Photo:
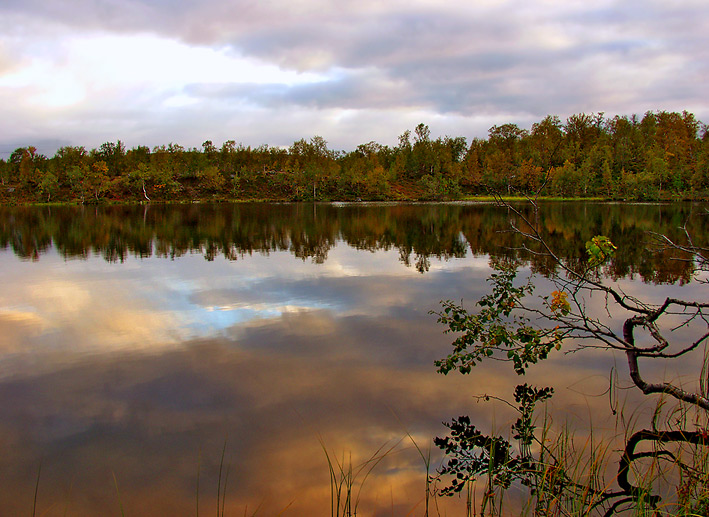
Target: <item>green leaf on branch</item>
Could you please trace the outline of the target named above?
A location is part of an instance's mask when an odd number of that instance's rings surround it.
[[[527,296],[533,294],[534,286],[530,280],[518,287],[514,285],[517,272],[513,267],[502,266],[488,280],[492,285],[492,292],[482,298],[477,304],[480,308],[479,313],[470,313],[460,305],[450,301],[442,302],[443,311],[436,313],[439,322],[447,326],[445,331],[460,334],[453,343],[453,352],[443,359],[435,362],[439,372],[445,374],[455,369],[465,375],[485,359],[495,358],[510,361],[516,373],[523,374],[528,366],[546,358],[551,350],[558,347],[561,336],[551,331],[538,328],[532,325],[529,319],[519,314],[512,314],[515,309],[523,309],[522,301]]]
[[[589,256],[588,261],[589,266],[592,268],[598,267],[604,263],[613,255],[617,248],[610,240],[607,236],[596,236],[586,243],[586,249]]]

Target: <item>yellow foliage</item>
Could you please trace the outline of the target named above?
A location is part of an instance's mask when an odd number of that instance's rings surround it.
[[[552,311],[563,314],[564,315],[568,314],[571,308],[567,298],[568,298],[568,294],[563,291],[556,290],[551,293],[552,299],[549,305]]]

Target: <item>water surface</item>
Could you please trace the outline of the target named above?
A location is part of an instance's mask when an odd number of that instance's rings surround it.
[[[446,355],[451,339],[428,313],[443,299],[474,301],[486,292],[491,261],[518,261],[523,273],[548,271],[550,263],[521,254],[519,237],[507,231],[510,211],[491,205],[238,205],[217,205],[0,209],[0,419],[0,479],[0,507],[9,514],[30,513],[38,475],[38,515],[121,515],[184,515],[215,512],[221,463],[227,515],[259,514],[326,515],[330,512],[329,470],[324,449],[341,463],[358,465],[382,447],[390,453],[373,471],[361,492],[360,515],[422,515],[425,468],[409,437],[427,452],[433,437],[446,431],[440,423],[460,414],[471,413],[482,428],[506,429],[513,418],[501,405],[478,403],[473,396],[488,393],[509,397],[517,380],[506,365],[492,363],[468,376],[436,374],[433,361]],[[688,264],[645,252],[649,229],[681,237],[679,229],[700,206],[559,204],[544,205],[541,221],[553,245],[570,261],[585,261],[584,242],[597,234],[609,235],[621,251],[603,273],[629,290],[660,299],[669,294],[697,293]],[[624,373],[622,357],[591,350],[580,355],[556,357],[529,372],[526,382],[552,383],[558,389],[553,404],[571,420],[608,412],[608,373],[614,366]],[[441,513],[462,511],[464,500],[438,500]],[[706,242],[706,224],[691,225],[694,236]],[[431,450],[434,468],[440,458]]]

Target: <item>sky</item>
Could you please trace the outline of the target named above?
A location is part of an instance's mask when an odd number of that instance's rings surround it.
[[[191,148],[211,139],[218,146],[229,139],[248,145],[288,146],[299,139],[322,135],[331,149],[350,150],[371,140],[395,146],[398,135],[422,122],[430,127],[432,136],[486,137],[491,126],[513,122],[526,129],[547,115],[558,115],[562,121],[572,114],[604,112],[607,116],[639,114],[653,110],[689,111],[709,123],[709,4],[704,0],[657,1],[653,0],[386,0],[1,0],[0,17],[0,158],[6,159],[15,147],[33,145],[50,157],[60,145],[81,145],[89,149],[120,139],[127,147],[178,144]]]

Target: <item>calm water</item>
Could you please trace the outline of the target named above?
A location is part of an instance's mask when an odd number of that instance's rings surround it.
[[[440,299],[467,300],[469,306],[484,293],[491,260],[518,260],[515,236],[505,232],[509,212],[491,205],[247,205],[49,209],[0,209],[0,446],[0,509],[7,515],[30,514],[39,469],[38,515],[120,515],[122,507],[126,515],[190,515],[199,514],[212,515],[216,508],[220,460],[225,443],[223,485],[226,477],[225,514],[330,515],[329,472],[324,449],[341,463],[357,465],[381,448],[392,451],[372,472],[361,491],[360,515],[422,515],[425,468],[406,433],[426,452],[433,437],[446,432],[440,422],[466,412],[482,425],[504,430],[514,418],[500,405],[476,402],[473,396],[486,393],[509,397],[517,380],[506,365],[492,364],[468,376],[436,374],[433,361],[446,355],[451,340],[428,312],[438,308]],[[652,297],[699,292],[685,264],[644,252],[648,229],[673,234],[698,206],[545,204],[542,221],[555,247],[569,260],[585,260],[584,242],[596,234],[607,234],[620,248],[617,259],[604,271],[631,293],[642,291]],[[525,381],[555,385],[554,407],[572,421],[584,422],[589,414],[608,414],[608,372],[615,366],[627,386],[622,358],[587,350],[574,356],[558,356],[532,370]],[[456,514],[464,507],[464,500],[438,500],[441,513]],[[545,272],[548,263],[521,261],[523,271]],[[707,225],[700,218],[692,232],[706,243]],[[440,457],[432,450],[434,468]]]

